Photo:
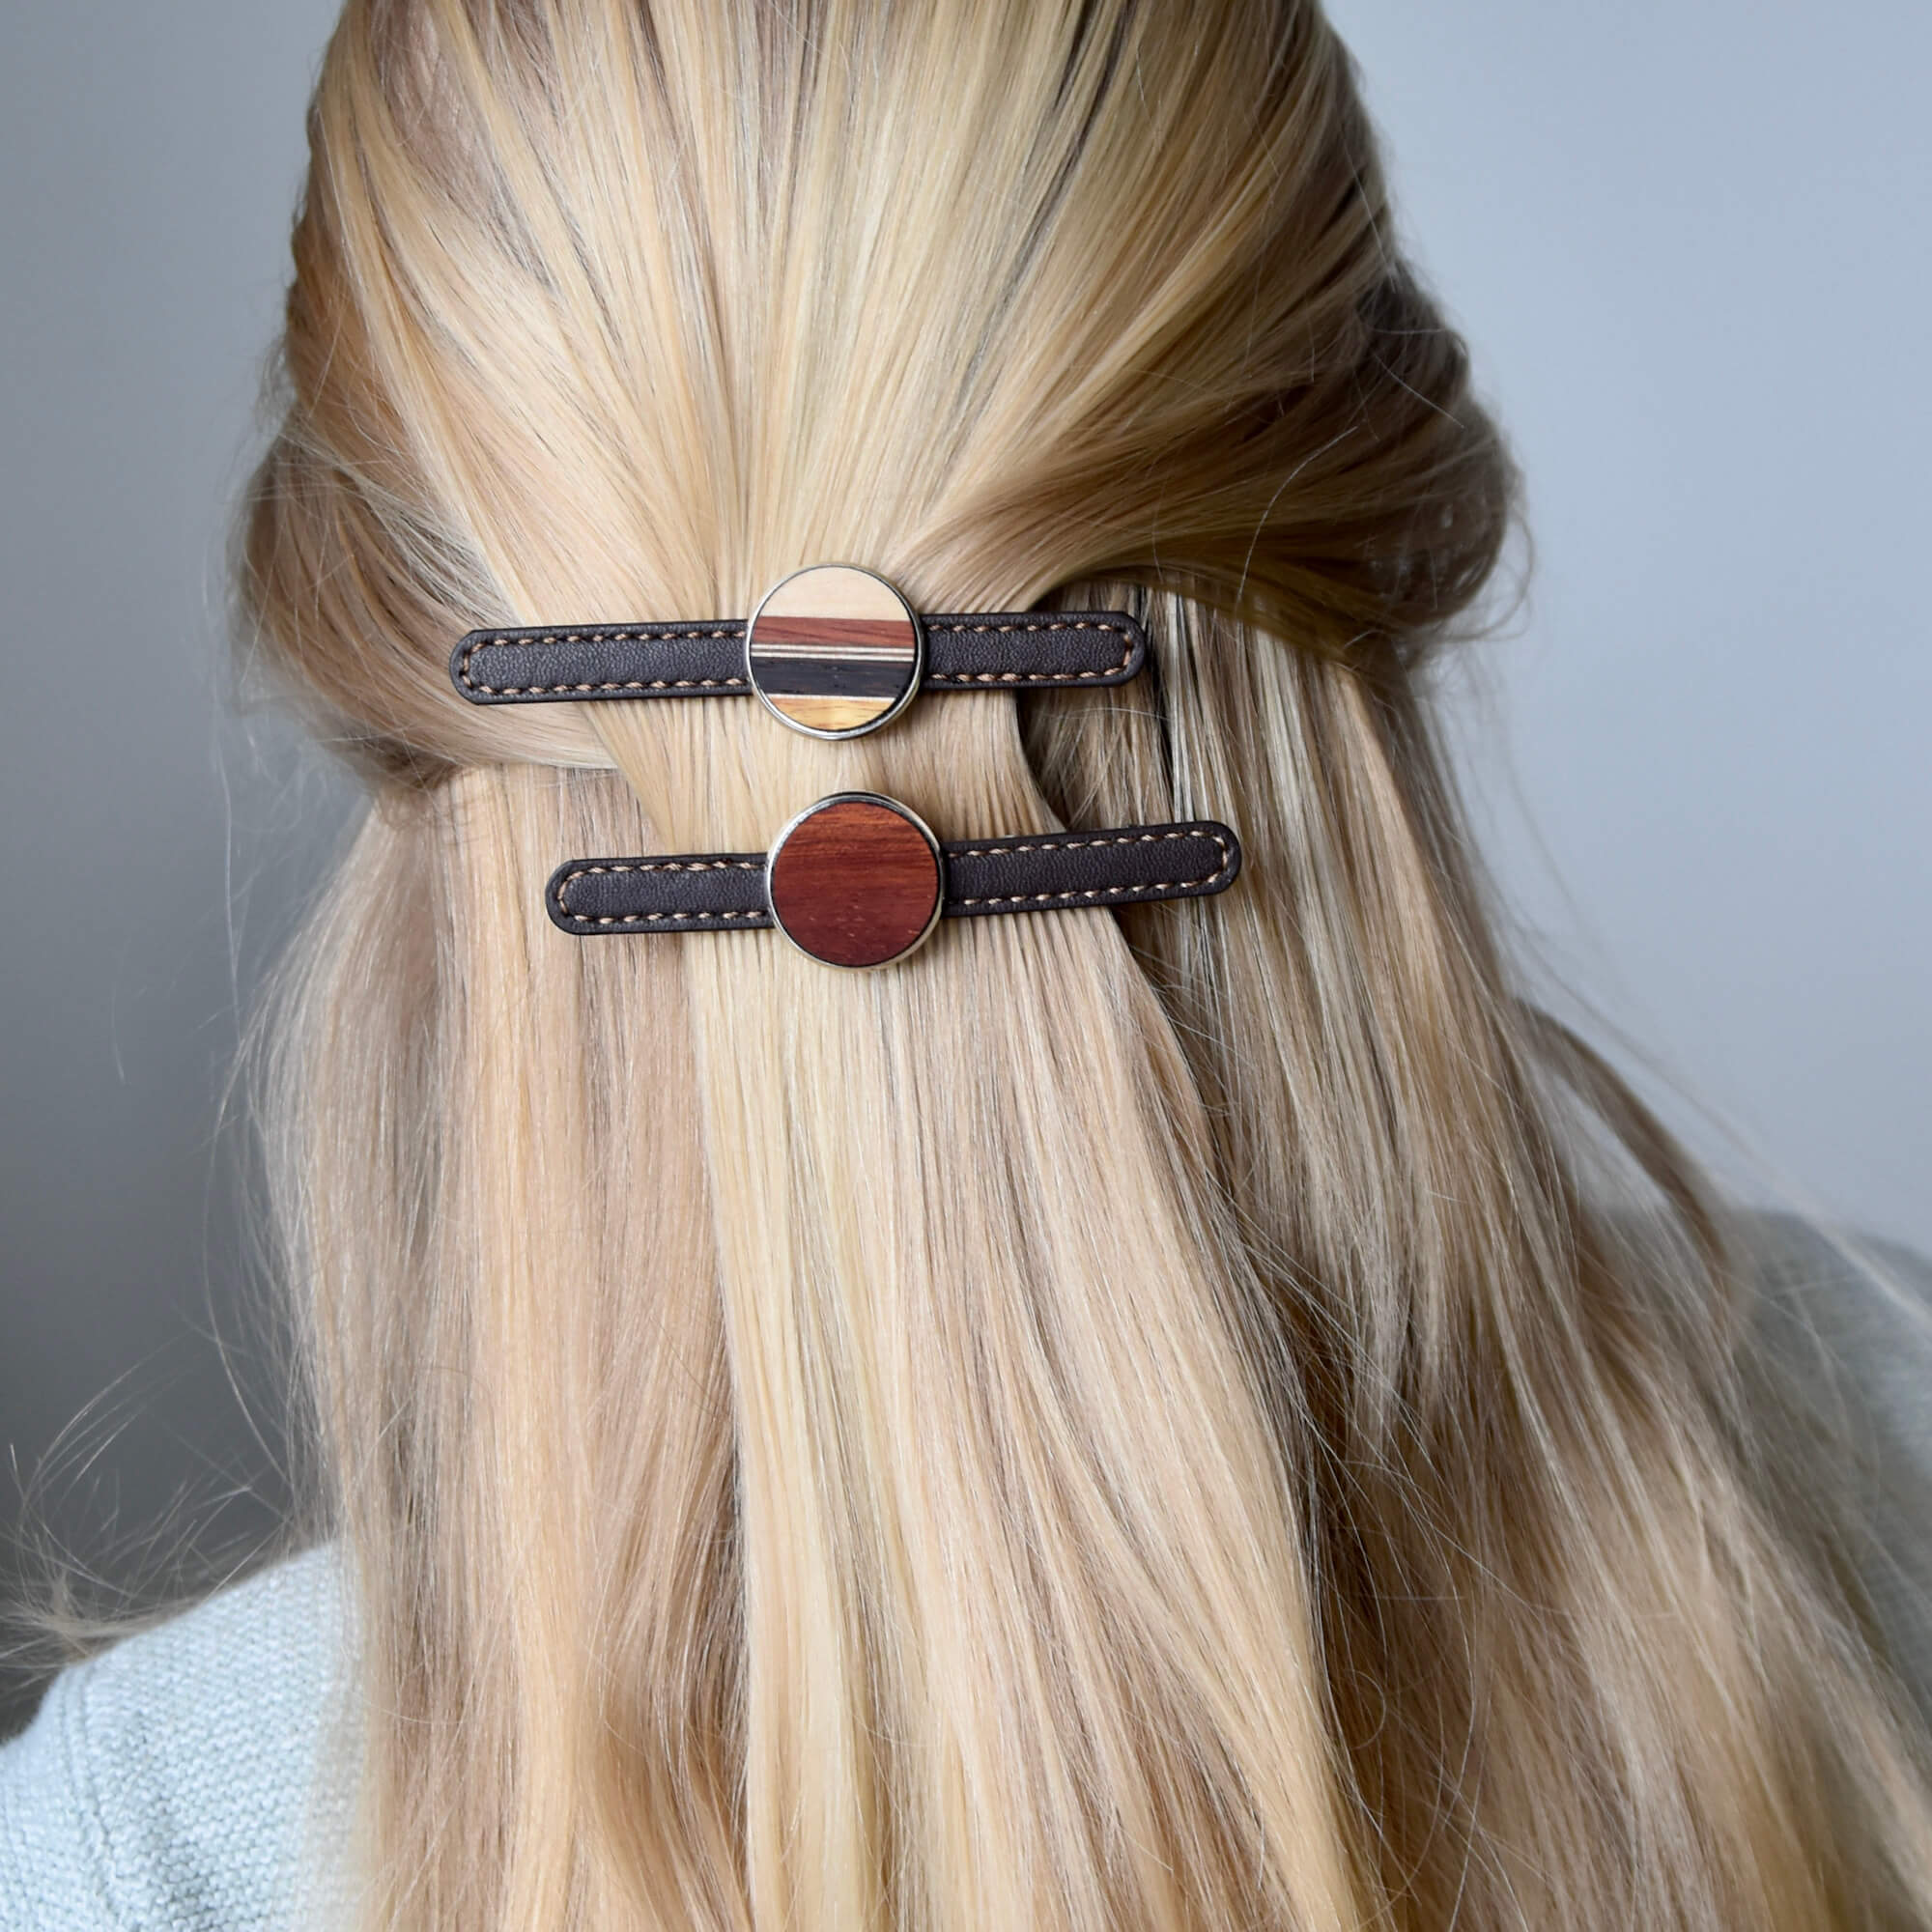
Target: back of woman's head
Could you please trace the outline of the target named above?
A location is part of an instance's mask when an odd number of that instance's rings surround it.
[[[371,813],[294,967],[271,1121],[329,1492],[365,1611],[373,1922],[442,1927],[1050,1928],[1904,1923],[1928,1901],[1926,1797],[1824,1542],[1756,1480],[1733,1356],[1740,1310],[1719,1218],[1688,1165],[1590,1055],[1518,999],[1492,940],[1417,680],[1428,652],[1486,582],[1507,524],[1511,477],[1451,334],[1392,252],[1382,181],[1345,54],[1312,4],[1010,0],[352,0],[321,78],[287,331],[288,416],[252,497],[246,584],[270,653],[373,782]],[[925,610],[1114,603],[1148,622],[1151,689],[928,703],[873,738],[828,746],[725,701],[472,710],[447,685],[450,644],[478,624],[744,611],[784,571],[841,556],[885,572]],[[1241,829],[1248,870],[1228,898],[1126,913],[960,922],[902,969],[838,976],[763,934],[576,943],[543,918],[545,876],[580,851],[756,848],[813,797],[886,790],[953,837],[1218,813]]]

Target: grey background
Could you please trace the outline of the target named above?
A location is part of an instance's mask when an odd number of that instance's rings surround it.
[[[1545,0],[1339,0],[1390,145],[1406,234],[1464,327],[1528,471],[1539,559],[1529,606],[1509,636],[1479,650],[1459,715],[1472,792],[1527,941],[1655,1065],[1642,1072],[1679,1124],[1740,1178],[1932,1251],[1927,1117],[1932,678],[1924,609],[1932,143],[1918,92],[1932,65],[1932,9],[1866,0],[1828,9],[1700,0],[1550,8]],[[262,1532],[279,1505],[270,1359],[244,1310],[249,1270],[221,1089],[254,983],[343,818],[345,794],[279,726],[228,715],[221,643],[224,524],[247,465],[260,362],[275,324],[307,87],[334,8],[326,0],[178,0],[165,7],[39,4],[0,15],[0,1440],[12,1453],[0,1523],[33,1521],[106,1577],[140,1572],[141,1533],[185,1492],[195,1499],[147,1543],[165,1549],[191,1521],[211,1548]]]

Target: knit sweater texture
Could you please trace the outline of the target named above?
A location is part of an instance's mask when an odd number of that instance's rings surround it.
[[[355,1778],[350,1643],[339,1565],[328,1548],[279,1564],[164,1624],[130,1637],[54,1680],[30,1729],[0,1752],[0,1928],[14,1932],[321,1932],[353,1923],[354,1888],[349,1849]]]
[[[27,1732],[0,1751],[0,1932],[322,1932],[354,1924],[357,1900],[352,1834],[357,1778],[358,1708],[353,1634],[337,1554],[327,1547],[280,1564],[61,1675]],[[1876,1533],[1864,1566],[1867,1585],[1908,1689],[1932,1719],[1932,1264],[1898,1250],[1880,1250],[1893,1287],[1849,1264],[1801,1224],[1782,1219],[1760,1224],[1765,1283],[1760,1345],[1795,1365],[1827,1412],[1851,1414],[1865,1508]]]

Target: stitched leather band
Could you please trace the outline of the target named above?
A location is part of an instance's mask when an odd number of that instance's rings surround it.
[[[944,842],[944,916],[952,918],[1118,905],[1214,895],[1236,882],[1242,856],[1235,832],[1215,821],[1195,822]],[[558,868],[545,890],[546,908],[556,926],[576,936],[755,929],[772,926],[764,854],[729,853],[573,861]]]
[[[477,704],[587,701],[663,696],[750,696],[753,688],[747,671],[745,621],[716,620],[478,631],[465,638],[451,655],[450,675],[460,695]],[[923,691],[1075,688],[1122,684],[1138,676],[1146,662],[1146,637],[1136,619],[1118,611],[941,614],[921,617],[927,650]]]

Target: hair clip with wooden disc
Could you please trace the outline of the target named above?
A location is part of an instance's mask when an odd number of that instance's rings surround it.
[[[941,842],[911,809],[878,793],[843,792],[819,800],[787,823],[767,853],[695,854],[573,861],[558,868],[546,887],[546,907],[554,924],[577,937],[777,928],[802,952],[829,965],[868,970],[905,959],[928,939],[941,919],[1124,905],[1217,895],[1236,882],[1242,854],[1234,831],[1212,820]]]
[[[896,587],[869,570],[837,563],[796,571],[770,589],[751,617],[476,631],[461,640],[449,660],[452,682],[466,700],[484,704],[754,696],[788,727],[825,740],[858,737],[891,723],[920,693],[1119,686],[1139,675],[1147,659],[1147,639],[1137,620],[1121,611],[919,613]]]

